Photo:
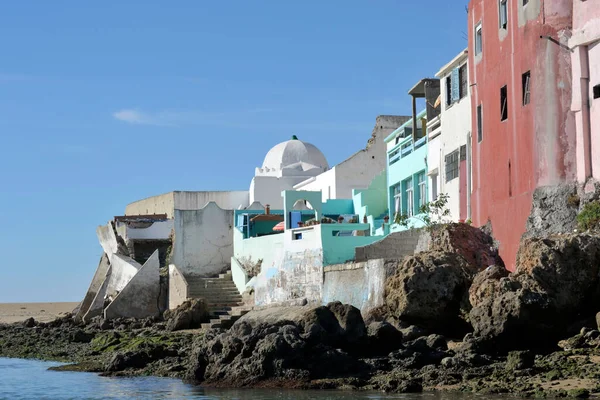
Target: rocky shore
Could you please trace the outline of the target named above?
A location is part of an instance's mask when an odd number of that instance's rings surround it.
[[[0,357],[38,358],[72,363],[57,369],[91,371],[115,376],[149,375],[175,377],[206,386],[237,387],[275,387],[317,389],[376,390],[390,392],[455,391],[489,394],[510,394],[522,397],[600,397],[600,313],[600,239],[600,235],[591,231],[584,233],[572,232],[522,238],[515,272],[506,271],[489,231],[464,224],[449,224],[430,231],[428,250],[403,259],[386,261],[389,273],[386,283],[384,305],[363,316],[356,307],[339,303],[260,309],[246,314],[228,330],[197,330],[206,315],[206,307],[202,299],[185,302],[180,308],[154,320],[104,320],[97,318],[86,325],[68,316],[44,324],[30,319],[20,324],[0,325]]]

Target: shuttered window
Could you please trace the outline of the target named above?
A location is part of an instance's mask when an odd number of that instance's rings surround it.
[[[459,150],[456,150],[451,153],[445,156],[445,169],[446,183],[458,177],[459,171]]]

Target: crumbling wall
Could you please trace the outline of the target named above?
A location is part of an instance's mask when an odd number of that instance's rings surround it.
[[[233,210],[223,210],[216,203],[212,202],[202,209],[198,210],[175,210],[175,231],[171,262],[185,275],[192,275],[204,277],[212,277],[229,269],[231,257],[233,256]]]
[[[75,320],[81,320],[89,310],[101,287],[106,279],[110,266],[109,261],[107,255],[103,253],[98,266],[91,283],[85,296],[79,307],[79,309],[75,316]]]
[[[160,315],[160,281],[159,268],[160,270],[158,251],[155,251],[152,255],[133,277],[129,278],[127,283],[118,293],[112,302],[105,308],[104,315],[106,319],[111,319],[120,317],[133,318],[143,318]]]
[[[414,255],[422,230],[414,229],[400,232],[391,233],[391,234],[378,241],[366,246],[358,247],[355,250],[355,261],[360,262],[370,260],[375,260],[383,258],[392,258],[401,259],[406,256]]]
[[[350,304],[361,310],[362,315],[365,315],[372,310],[383,305],[385,300],[384,297],[386,277],[386,272],[385,261],[382,259],[372,259],[365,262],[358,262],[327,266],[324,270],[324,280],[322,294],[322,304],[327,304],[335,301],[339,301],[345,304]]]

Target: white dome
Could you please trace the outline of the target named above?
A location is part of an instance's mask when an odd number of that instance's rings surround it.
[[[324,171],[328,169],[328,164],[326,159],[322,152],[315,146],[309,143],[296,139],[294,135],[292,140],[280,143],[273,147],[266,155],[262,167],[264,169],[277,170],[281,170],[287,167],[300,163],[309,165],[320,168]]]

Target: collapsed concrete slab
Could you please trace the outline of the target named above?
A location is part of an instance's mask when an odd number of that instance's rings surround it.
[[[111,303],[104,311],[104,318],[109,319],[122,317],[131,318],[145,318],[159,315],[161,311],[159,305],[160,288],[159,261],[159,253],[157,249],[146,262],[119,292]]]
[[[89,311],[90,307],[103,283],[106,279],[108,271],[110,267],[108,257],[105,252],[101,258],[97,269],[88,290],[75,315],[75,320],[81,320],[85,315]]]
[[[111,262],[112,260],[112,255],[118,253],[118,248],[119,248],[117,239],[116,234],[111,223],[109,221],[108,225],[100,226],[96,229],[97,236],[101,246],[108,257]]]
[[[82,318],[85,323],[87,323],[93,318],[102,314],[104,307],[105,298],[106,298],[107,289],[110,279],[111,273],[111,269],[109,266],[106,276],[86,312]]]

